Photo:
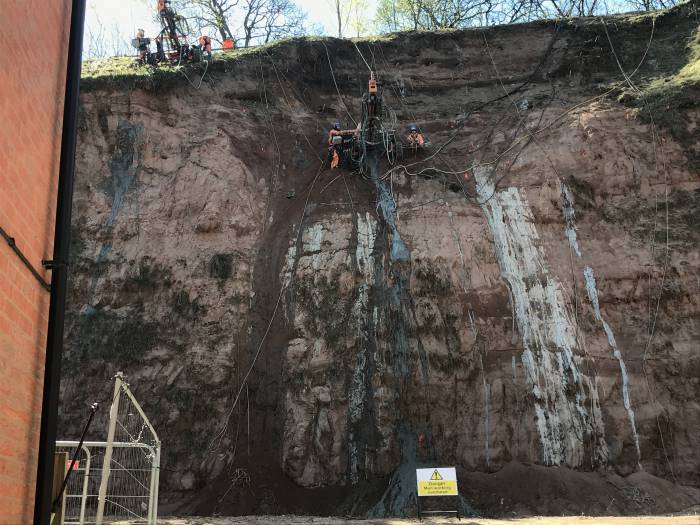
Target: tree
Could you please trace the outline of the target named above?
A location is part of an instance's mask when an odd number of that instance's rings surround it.
[[[242,7],[244,15],[243,19],[244,47],[249,47],[252,41],[257,40],[267,43],[282,36],[297,35],[303,32],[304,13],[290,0],[242,0]]]
[[[610,5],[615,6],[615,11],[648,10],[670,7],[678,3],[678,0],[616,0],[613,4],[608,4],[603,0],[379,0],[376,18],[377,25],[381,31],[416,30],[431,30],[451,28],[460,28],[518,22],[523,22],[546,18],[563,18],[609,14]]]
[[[233,18],[237,7],[241,0],[181,0],[175,4],[179,12],[194,22],[198,29],[201,31],[208,28],[215,30],[220,37],[220,41],[217,37],[213,37],[220,42],[224,40],[235,38],[229,24],[229,20]]]
[[[367,15],[368,9],[369,9],[368,0],[350,0],[349,5],[349,11],[348,24],[358,38],[369,31],[371,27],[371,21]]]
[[[305,15],[295,4],[293,0],[179,0],[177,5],[178,9],[200,32],[215,31],[219,37],[213,39],[221,41],[239,36],[243,48],[258,43],[266,43],[281,37],[289,35],[297,36],[304,32]],[[241,21],[239,25],[234,25],[234,21]]]
[[[119,56],[132,54],[135,52],[130,43],[130,39],[121,33],[120,29],[116,23],[112,24],[111,28],[107,29],[104,25],[96,10],[90,13],[90,24],[86,24],[84,35],[83,56],[87,58],[104,58],[112,56]],[[90,6],[93,10],[95,6]]]
[[[351,10],[351,6],[352,0],[327,0],[330,4],[334,11],[337,23],[338,31],[338,38],[343,38],[343,30],[346,26],[348,22],[348,18]]]

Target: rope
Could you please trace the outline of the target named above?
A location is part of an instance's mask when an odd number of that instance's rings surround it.
[[[326,53],[331,74],[338,96],[340,101],[345,108],[348,116],[356,126],[357,122],[354,119],[350,113],[349,109],[343,98],[341,94],[334,74],[332,65],[326,44],[322,41],[321,41]]]
[[[646,385],[652,402],[658,405],[661,409],[665,410],[656,397],[650,383],[646,366],[647,354],[653,340],[658,315],[669,262],[669,217],[668,194],[668,168],[665,163],[663,167],[665,195],[665,228],[666,232],[665,239],[665,246],[664,263],[655,310],[653,321],[649,331],[649,336],[645,346],[642,361],[642,367]],[[644,105],[650,113],[653,150],[656,168],[658,173],[657,139],[660,147],[663,147],[662,141],[658,139],[653,111],[649,105],[645,95],[631,80],[631,75],[627,75],[619,60],[604,20],[601,20],[609,45],[621,74],[632,90],[641,96]],[[655,417],[660,440],[665,459],[672,476],[676,480],[675,473],[670,461],[665,443],[658,413]],[[649,42],[641,61],[635,69],[633,73],[637,72],[648,52],[652,40],[651,36]],[[653,17],[652,22],[652,37],[655,25]]]
[[[463,127],[468,118],[474,113],[496,102],[510,97],[514,94],[520,91],[531,82],[547,60],[559,35],[558,21],[555,25],[555,31],[541,60],[531,74],[520,84],[513,89],[500,96],[491,99],[479,104],[467,113],[465,117],[459,120],[457,128],[449,138],[432,154],[425,158],[411,164],[399,166],[392,168],[383,178],[389,175],[389,172],[408,167],[414,166],[420,163],[427,162],[436,156],[448,145],[453,142]],[[515,144],[513,144],[508,149],[500,154],[498,159],[513,148]],[[613,88],[604,94],[605,95],[615,89]]]
[[[275,143],[277,155],[277,161],[272,170],[270,180],[270,188],[266,204],[265,217],[267,217],[267,215],[272,197],[276,189],[276,183],[279,173],[281,162],[281,153],[274,126],[272,122],[267,94],[266,84],[262,64],[262,58],[259,56],[259,61],[261,80],[263,91],[261,96],[261,100],[264,96],[264,101],[266,110],[269,129]],[[266,220],[263,224],[263,232],[266,228]],[[274,151],[272,162],[274,163]]]
[[[352,42],[352,43],[363,61],[367,67],[370,73],[372,73],[372,69],[361,52],[355,41]]]
[[[200,88],[208,69],[209,62],[208,60],[204,62],[206,63],[204,71],[200,79],[199,80],[198,85],[195,86],[191,81],[189,77],[184,73],[184,66],[181,67],[178,63],[178,70],[187,80],[190,85],[194,88],[198,90]]]
[[[264,343],[270,331],[278,310],[282,298],[284,293],[287,289],[289,283],[285,283],[281,288],[272,313],[266,328],[262,337],[258,344],[256,352],[251,363],[246,372],[221,429],[211,441],[208,450],[210,451],[214,448],[214,444],[218,439],[219,445],[227,430],[232,415],[239,401],[244,388],[247,387],[247,381],[262,351]],[[297,240],[298,241],[303,230],[302,226],[312,191],[326,162],[322,162],[313,180],[305,201],[299,225]]]
[[[280,78],[280,73],[272,57],[268,51],[265,48],[264,50],[269,59],[274,71],[286,102],[291,110],[292,109],[292,105],[287,95],[283,85]],[[317,148],[313,146],[311,142],[306,134],[303,130],[300,130],[306,141],[308,145],[320,161],[324,160],[317,152]],[[304,102],[301,96],[297,95],[297,97],[302,103],[310,114],[311,111]],[[291,84],[282,71],[282,75],[287,82]],[[319,123],[318,119],[314,119],[317,125]]]

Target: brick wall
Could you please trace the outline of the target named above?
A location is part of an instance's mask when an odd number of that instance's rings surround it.
[[[41,258],[51,258],[54,226],[70,16],[70,0],[2,0],[0,19],[0,162],[0,227],[15,238],[18,246],[49,282],[51,273],[41,270]],[[0,524],[30,524],[32,520],[43,375],[49,296],[4,241],[0,238]]]

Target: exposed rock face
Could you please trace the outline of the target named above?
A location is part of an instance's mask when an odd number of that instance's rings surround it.
[[[698,473],[700,304],[698,298],[700,182],[679,142],[663,129],[642,122],[604,92],[620,75],[599,21],[559,27],[545,24],[439,34],[412,34],[358,46],[378,71],[401,125],[416,120],[433,141],[433,151],[406,155],[404,167],[392,170],[385,159],[372,157],[367,177],[319,169],[328,123],[345,116],[345,103],[354,114],[368,74],[353,44],[341,41],[293,42],[212,67],[199,90],[178,79],[159,91],[93,86],[84,94],[74,209],[73,259],[62,411],[64,433],[76,432],[83,403],[109,396],[109,375],[122,369],[163,438],[162,499],[184,512],[293,512],[399,514],[412,511],[414,467],[424,464],[457,464],[467,507],[494,514],[509,512],[646,512],[676,510],[697,500]],[[674,37],[696,29],[688,11],[680,9],[657,20],[653,42],[637,75],[665,75],[684,62],[683,45]],[[624,68],[634,70],[647,47],[651,18],[609,28]],[[554,495],[550,484],[577,487]],[[340,103],[327,60],[344,99]]]

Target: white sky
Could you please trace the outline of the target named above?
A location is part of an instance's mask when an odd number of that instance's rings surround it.
[[[100,23],[104,29],[102,35],[108,49],[115,35],[120,35],[126,43],[132,38],[138,28],[145,28],[147,36],[153,35],[159,31],[159,24],[154,20],[156,9],[156,0],[88,0],[85,27],[86,34],[84,48],[88,49],[90,33],[94,36],[98,35]],[[310,24],[319,24],[324,30],[324,34],[336,35],[337,28],[332,0],[295,0],[296,4],[307,13],[307,19]],[[376,9],[376,0],[368,0],[367,16],[373,18]],[[233,26],[239,26],[234,19]]]

